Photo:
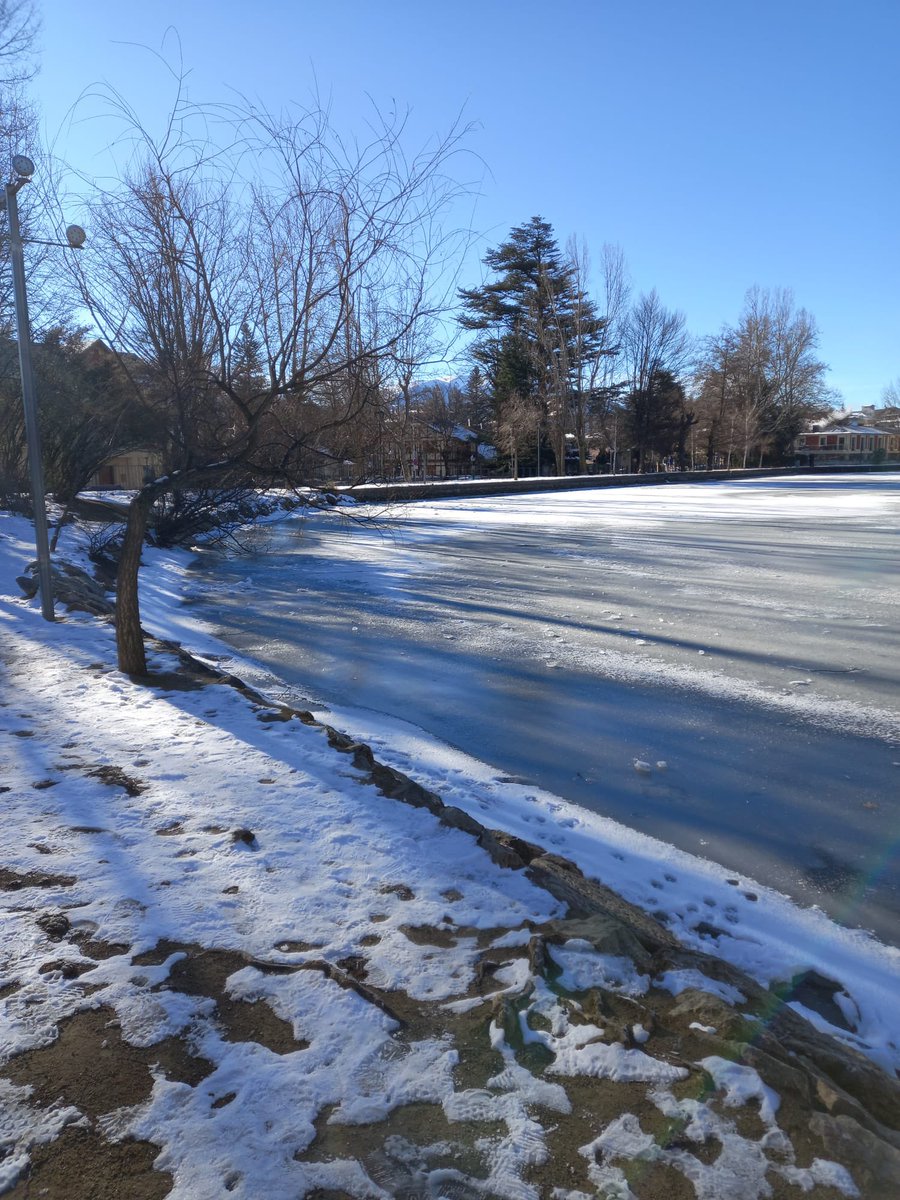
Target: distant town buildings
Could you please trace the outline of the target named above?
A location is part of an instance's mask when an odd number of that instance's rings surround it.
[[[827,420],[814,423],[811,429],[800,434],[795,444],[796,453],[800,464],[831,463],[836,464],[893,463],[900,462],[900,409],[865,406],[859,410],[834,416]]]

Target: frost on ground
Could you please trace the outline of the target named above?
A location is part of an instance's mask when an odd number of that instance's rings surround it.
[[[895,1051],[896,1014],[876,1001],[897,970],[890,954],[855,987],[848,976],[843,1030],[822,998],[843,994],[806,974],[803,995],[823,1033],[790,1007],[791,992],[679,942],[664,926],[520,837],[489,839],[460,807],[419,806],[421,793],[376,787],[372,755],[287,708],[245,694],[155,645],[149,683],[116,672],[111,628],[74,613],[49,626],[13,583],[30,553],[25,522],[0,516],[0,772],[5,833],[0,869],[0,1194],[81,1200],[114,1185],[136,1200],[279,1197],[681,1197],[886,1196],[900,1159],[900,1087],[876,1063]]]

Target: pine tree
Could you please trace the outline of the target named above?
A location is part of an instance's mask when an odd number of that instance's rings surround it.
[[[476,365],[471,371],[466,382],[465,393],[465,416],[466,424],[471,428],[481,433],[490,428],[491,418],[491,403],[483,373],[480,367]]]
[[[587,356],[600,354],[605,320],[597,315],[593,304],[577,285],[575,271],[560,250],[550,224],[536,216],[525,225],[512,228],[508,240],[486,254],[483,262],[497,277],[478,288],[459,292],[465,310],[459,320],[463,328],[478,334],[471,348],[472,359],[482,368],[493,397],[495,425],[508,424],[504,410],[510,406],[521,412],[523,402],[532,404],[536,410],[537,465],[540,470],[542,446],[550,439],[559,473],[564,470],[566,432],[570,432],[573,393],[585,376],[583,365]]]
[[[262,344],[246,320],[241,323],[240,330],[232,349],[232,374],[233,384],[241,399],[250,399],[265,390],[267,383]]]

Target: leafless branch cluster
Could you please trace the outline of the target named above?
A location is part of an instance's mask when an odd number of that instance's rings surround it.
[[[466,132],[458,125],[417,152],[407,153],[405,118],[374,113],[366,141],[344,140],[321,108],[275,114],[249,101],[203,108],[191,103],[178,74],[170,119],[158,134],[151,134],[122,96],[105,94],[120,122],[129,164],[120,179],[94,189],[88,208],[93,247],[75,265],[79,295],[106,343],[113,349],[149,424],[159,427],[166,474],[145,487],[133,505],[133,531],[126,539],[119,582],[120,632],[131,645],[126,669],[141,670],[134,552],[155,499],[179,490],[243,480],[304,483],[311,456],[329,454],[345,429],[378,404],[382,374],[409,353],[444,307],[459,259],[461,234],[445,226],[447,211],[463,189],[450,173]]]
[[[31,0],[0,0],[0,89],[24,83],[33,76],[35,69],[32,53],[39,26],[35,7]]]
[[[445,170],[461,141],[459,128],[409,160],[402,147],[403,120],[384,119],[365,144],[343,142],[321,110],[278,116],[252,105],[214,110],[217,147],[209,148],[210,118],[178,97],[176,115],[158,140],[137,126],[131,165],[124,181],[96,197],[91,210],[92,254],[79,263],[81,296],[106,340],[119,352],[146,404],[165,411],[172,469],[185,469],[204,455],[240,460],[260,471],[289,472],[304,418],[339,377],[345,383],[343,409],[313,423],[317,438],[364,406],[379,368],[446,302],[446,269],[459,238],[443,229],[439,219],[459,190]]]
[[[707,341],[701,355],[697,380],[697,407],[704,434],[704,457],[710,467],[716,457],[748,467],[754,450],[760,458],[768,449],[787,449],[807,420],[828,410],[837,399],[825,383],[826,366],[817,356],[818,336],[815,320],[807,310],[797,307],[789,290],[768,291],[755,287],[748,291],[741,317],[735,327],[727,327]]]

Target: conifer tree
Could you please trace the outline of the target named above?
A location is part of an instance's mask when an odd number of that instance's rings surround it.
[[[472,357],[483,370],[493,397],[495,426],[509,425],[507,407],[522,411],[523,401],[537,411],[536,432],[537,467],[540,471],[543,446],[550,441],[559,474],[564,471],[565,433],[570,432],[573,391],[584,377],[584,358],[603,353],[601,336],[606,323],[577,284],[575,268],[559,249],[551,224],[536,216],[524,225],[514,227],[506,241],[485,255],[484,262],[496,277],[480,287],[459,292],[465,310],[459,320],[463,328],[478,334],[471,349]]]

